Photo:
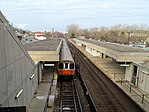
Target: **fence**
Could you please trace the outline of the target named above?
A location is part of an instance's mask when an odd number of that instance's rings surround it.
[[[120,82],[120,85],[126,88],[129,92],[129,93],[133,93],[134,94],[130,96],[135,96],[139,97],[142,104],[145,102],[149,104],[149,97],[147,93],[143,92],[140,90],[138,89],[140,88],[138,88],[131,83],[125,80],[123,77],[117,76],[115,76],[119,74],[114,73],[113,76],[114,74],[114,79],[116,82]]]

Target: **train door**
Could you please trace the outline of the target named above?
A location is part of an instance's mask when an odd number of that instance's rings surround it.
[[[64,64],[64,75],[70,75],[69,64],[68,62]]]
[[[64,69],[65,68],[67,71],[68,67],[68,63],[65,63]]]
[[[63,63],[59,63],[59,67],[57,68],[62,69],[64,68],[64,67]]]
[[[76,69],[74,67],[74,63],[70,63],[70,69]]]
[[[138,67],[134,65],[134,68],[132,78],[131,83],[133,83],[136,87],[138,85],[137,82],[138,81],[137,76]]]

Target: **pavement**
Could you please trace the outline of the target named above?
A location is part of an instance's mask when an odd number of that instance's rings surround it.
[[[56,95],[57,90],[56,89],[57,81],[58,75],[56,71],[55,71],[54,75],[54,79],[52,83],[50,94],[48,102],[48,107],[46,112],[53,112],[54,110],[54,102]]]
[[[84,55],[88,57],[88,59],[90,59],[101,71],[106,74],[108,78],[112,80],[117,86],[125,92],[128,96],[129,97],[135,102],[143,109],[147,112],[149,112],[149,94],[148,94],[141,90],[137,87],[133,86],[129,81],[125,79],[125,68],[120,66],[120,65],[110,58],[99,58],[98,56],[94,56],[87,52],[83,47],[77,46],[74,44]]]
[[[35,94],[34,94],[30,104],[27,110],[27,112],[46,112],[46,111],[48,107],[48,100],[50,95],[51,87],[53,81],[55,69],[53,66],[52,68],[51,68],[44,70],[42,80],[37,89],[36,90]]]

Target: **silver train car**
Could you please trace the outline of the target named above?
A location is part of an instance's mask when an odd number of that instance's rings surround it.
[[[62,40],[62,44],[61,51],[60,60],[58,64],[58,75],[61,76],[74,76],[75,72],[75,65],[74,60],[68,47],[67,43],[65,39]]]

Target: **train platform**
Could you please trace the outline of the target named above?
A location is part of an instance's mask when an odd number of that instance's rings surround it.
[[[48,101],[47,101],[49,96],[51,92],[51,87],[54,77],[55,69],[56,68],[52,67],[48,69],[44,69],[43,71],[43,75],[42,80],[41,82],[36,90],[36,92],[34,94],[30,104],[27,110],[27,112],[45,112],[47,109],[48,105]]]
[[[52,84],[50,93],[48,103],[48,107],[46,112],[53,112],[54,110],[54,101],[57,94],[57,90],[56,89],[58,76],[57,72],[55,70],[54,74],[54,78]]]
[[[82,47],[78,46],[74,44],[86,57],[87,55],[87,58],[91,60],[103,73],[105,73],[108,78],[112,81],[122,90],[135,102],[142,108],[147,112],[149,112],[149,94],[148,94],[141,90],[137,87],[133,86],[128,80],[125,80],[125,71],[124,67],[121,67],[120,65],[110,58],[99,58],[98,56],[94,56],[89,53]]]

